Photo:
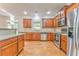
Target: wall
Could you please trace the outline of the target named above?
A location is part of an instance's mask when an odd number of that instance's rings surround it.
[[[0,29],[0,35],[4,35],[15,34],[16,32],[16,30],[14,29]]]
[[[32,28],[23,28],[23,17],[19,17],[15,19],[19,20],[18,25],[18,31],[21,32],[35,32],[37,31]],[[46,29],[43,28],[40,30],[36,32],[53,32],[56,31],[52,28],[44,28]],[[26,16],[26,18],[27,18],[27,17]],[[29,17],[28,16],[28,18],[29,18]]]
[[[9,18],[10,17],[0,15],[0,28],[7,28],[8,24],[7,26],[7,21]]]

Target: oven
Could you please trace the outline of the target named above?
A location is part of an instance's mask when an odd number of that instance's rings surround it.
[[[60,38],[61,34],[60,33],[56,33],[56,37],[54,42],[57,47],[60,47]]]

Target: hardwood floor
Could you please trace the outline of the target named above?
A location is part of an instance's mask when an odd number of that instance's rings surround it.
[[[65,56],[65,53],[56,47],[53,42],[49,41],[26,41],[25,44],[24,50],[17,56]]]

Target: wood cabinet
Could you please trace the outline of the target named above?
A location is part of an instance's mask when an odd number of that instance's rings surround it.
[[[53,26],[53,19],[44,19],[42,25],[43,23],[43,28],[52,28]]]
[[[46,28],[47,26],[47,20],[43,20],[42,26],[44,27],[42,28]]]
[[[0,43],[0,57],[1,55],[1,41]]]
[[[26,28],[31,28],[32,27],[32,23],[31,19],[23,19],[23,27]]]
[[[27,32],[25,36],[25,40],[28,41],[37,41],[41,39],[41,34],[38,32]]]
[[[19,35],[18,38],[18,54],[24,47],[24,35]]]
[[[53,18],[52,22],[52,26],[54,29],[55,25],[55,20]]]
[[[25,37],[26,42],[27,41],[31,41],[33,38],[33,33],[31,32],[26,32]]]
[[[66,54],[67,52],[67,36],[65,35],[61,35],[60,42],[60,47]]]
[[[0,41],[0,56],[14,56],[18,55],[19,52],[23,49],[24,45],[24,35],[20,35],[18,36],[17,36],[10,38]]]
[[[72,11],[73,10],[78,7],[78,3],[72,3],[71,5],[67,6],[66,12],[68,13]]]
[[[38,32],[34,32],[33,35],[33,39],[34,41],[38,41],[41,40],[41,34]]]
[[[17,55],[17,38],[16,37],[8,39],[8,42],[7,40],[3,41],[2,40],[2,45],[1,50],[2,56],[13,56]]]
[[[55,33],[47,33],[47,40],[50,41],[54,41],[55,39]]]
[[[0,57],[1,55],[1,47],[0,49]]]
[[[54,27],[58,27],[58,19],[55,19],[54,22]]]

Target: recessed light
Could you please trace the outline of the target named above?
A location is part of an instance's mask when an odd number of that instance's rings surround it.
[[[51,14],[51,12],[49,11],[47,11],[46,14]]]
[[[27,15],[27,13],[28,12],[24,11],[24,15]]]

